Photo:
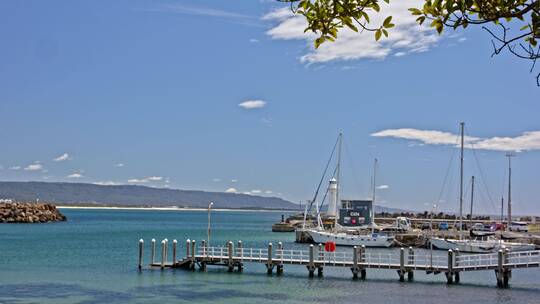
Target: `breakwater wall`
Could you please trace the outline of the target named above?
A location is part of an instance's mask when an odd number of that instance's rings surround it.
[[[65,221],[66,217],[57,210],[56,206],[46,203],[21,203],[17,202],[15,203],[0,203],[0,223],[40,223],[60,221]]]

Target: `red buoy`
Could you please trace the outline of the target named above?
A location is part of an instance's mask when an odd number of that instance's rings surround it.
[[[325,245],[325,251],[330,252],[334,252],[336,250],[336,246],[335,242],[326,242]]]

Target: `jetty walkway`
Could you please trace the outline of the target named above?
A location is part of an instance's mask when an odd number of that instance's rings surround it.
[[[448,284],[460,283],[460,272],[494,270],[496,275],[497,285],[500,288],[508,287],[513,269],[520,268],[540,267],[540,250],[513,252],[506,250],[500,250],[496,253],[480,254],[464,254],[456,250],[449,250],[446,255],[438,252],[415,252],[412,247],[402,248],[398,251],[379,251],[369,252],[364,246],[351,248],[347,251],[331,252],[326,252],[322,244],[316,246],[310,245],[308,250],[294,249],[284,249],[281,242],[275,246],[270,242],[266,248],[244,248],[242,241],[238,241],[236,245],[229,241],[226,246],[214,247],[209,247],[203,239],[198,247],[195,240],[186,240],[186,256],[178,259],[177,252],[178,243],[175,239],[172,243],[172,256],[169,260],[169,241],[165,239],[161,241],[160,259],[156,259],[156,241],[152,238],[150,267],[171,268],[179,268],[192,270],[199,269],[204,270],[210,265],[226,267],[230,273],[235,270],[242,271],[245,263],[257,263],[265,265],[268,274],[272,274],[275,268],[278,275],[283,273],[284,265],[290,264],[306,266],[310,277],[314,276],[316,270],[318,276],[322,276],[325,267],[344,267],[350,269],[354,279],[366,279],[366,269],[388,269],[397,271],[400,281],[405,281],[405,276],[410,282],[414,277],[414,271],[424,271],[428,274],[445,274]],[[141,270],[144,265],[144,242],[141,238],[139,242],[139,253],[138,266]]]

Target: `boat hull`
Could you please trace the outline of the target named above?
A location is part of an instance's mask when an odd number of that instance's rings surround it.
[[[519,243],[502,241],[493,239],[489,240],[463,240],[451,239],[435,238],[431,238],[430,241],[434,248],[442,250],[453,250],[457,249],[461,252],[474,253],[491,253],[496,252],[501,249],[507,249],[511,251],[523,251],[534,250],[536,249],[534,244]]]
[[[377,247],[391,247],[394,241],[393,237],[387,235],[381,234],[353,235],[342,233],[333,233],[324,231],[314,230],[308,230],[309,234],[315,243],[323,244],[327,242],[333,242],[339,246],[354,246]]]

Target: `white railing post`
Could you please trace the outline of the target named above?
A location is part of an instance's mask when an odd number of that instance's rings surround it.
[[[166,255],[166,244],[165,240],[162,240],[161,243],[161,269],[164,269],[165,265]]]
[[[154,264],[155,262],[156,246],[156,240],[153,238],[151,241],[152,245],[151,256],[151,264]]]
[[[173,253],[172,260],[173,266],[176,264],[177,260],[177,243],[178,243],[176,239],[174,239],[173,242]]]

